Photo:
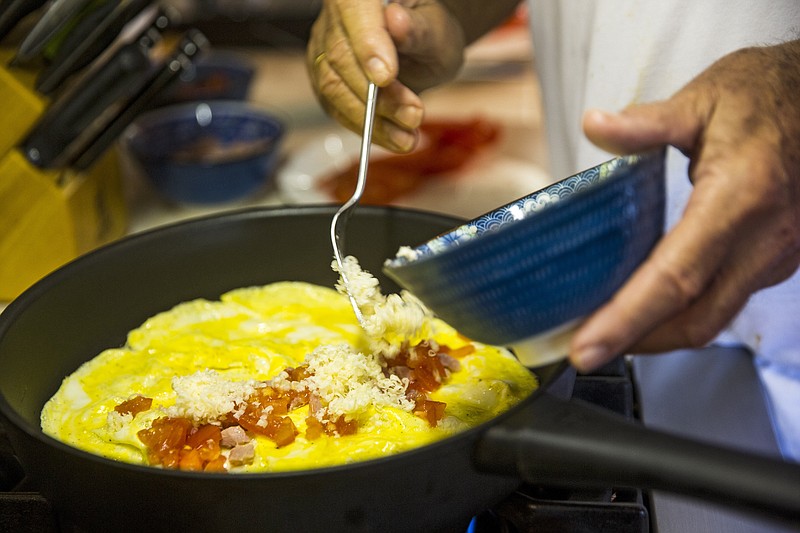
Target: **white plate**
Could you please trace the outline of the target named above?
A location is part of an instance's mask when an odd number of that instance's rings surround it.
[[[535,149],[520,146],[519,132],[502,131],[499,143],[481,150],[461,168],[453,172],[435,177],[412,193],[396,199],[391,205],[434,211],[466,218],[472,218],[550,184],[552,180],[542,167],[534,161]],[[282,202],[292,205],[331,203],[336,200],[319,186],[323,178],[347,168],[358,158],[361,137],[346,130],[320,134],[293,153],[277,172],[275,185]],[[373,146],[370,156],[373,160],[390,154],[386,150]]]

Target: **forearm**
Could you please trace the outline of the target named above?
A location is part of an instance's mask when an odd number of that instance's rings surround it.
[[[472,42],[503,22],[513,14],[516,8],[520,4],[520,0],[439,0],[441,4],[447,8],[463,29],[465,40],[467,44]]]

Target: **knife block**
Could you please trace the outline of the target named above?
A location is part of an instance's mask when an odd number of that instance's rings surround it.
[[[35,73],[27,70],[0,66],[0,100],[5,106],[0,118],[0,301],[10,301],[47,273],[84,253],[124,235],[127,225],[127,214],[117,153],[113,149],[108,151],[86,172],[77,172],[71,169],[41,169],[31,164],[16,147],[50,103],[33,89]],[[6,65],[11,56],[10,50],[0,48],[0,64]]]

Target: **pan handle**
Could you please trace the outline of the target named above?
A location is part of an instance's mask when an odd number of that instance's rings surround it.
[[[703,499],[800,525],[800,465],[708,444],[650,429],[580,400],[563,401],[543,393],[523,410],[488,430],[478,441],[474,457],[477,468],[488,472],[519,476],[527,482],[568,486],[617,486],[664,490]]]

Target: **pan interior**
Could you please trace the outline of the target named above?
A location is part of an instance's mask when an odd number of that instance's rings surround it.
[[[104,348],[124,345],[126,334],[155,313],[196,297],[212,299],[231,289],[286,280],[303,281],[332,287],[337,277],[330,269],[332,254],[327,234],[333,207],[251,210],[201,219],[131,237],[82,258],[46,278],[14,302],[0,317],[0,406],[4,415],[31,435],[45,439],[38,426],[42,406],[56,392],[63,378]],[[348,245],[364,267],[378,278],[385,292],[396,291],[397,287],[381,274],[381,265],[400,245],[421,242],[457,224],[458,220],[439,215],[400,209],[363,207],[354,214],[348,230]],[[539,369],[539,378],[546,382],[558,373],[555,366]]]

